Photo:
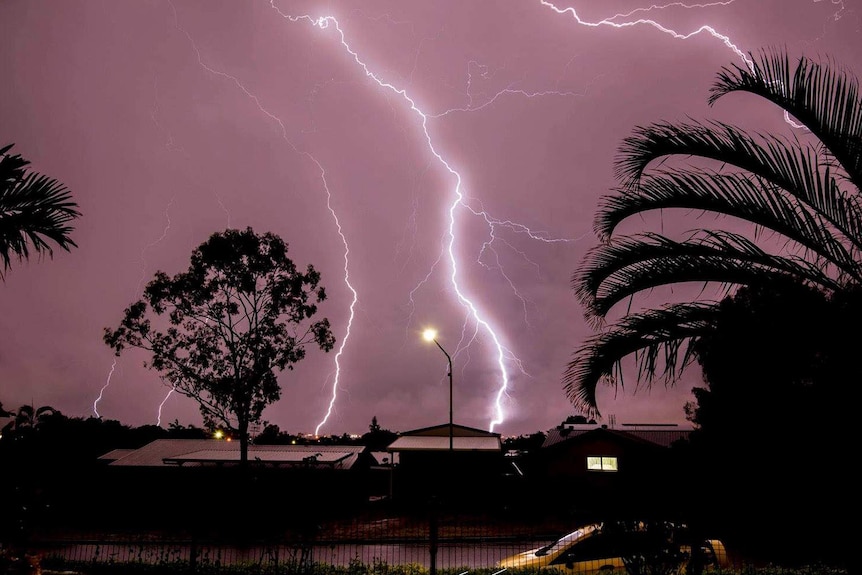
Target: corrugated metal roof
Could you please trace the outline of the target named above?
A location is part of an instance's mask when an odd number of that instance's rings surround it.
[[[288,463],[309,462],[334,463],[352,455],[352,452],[338,451],[332,451],[322,452],[314,450],[279,450],[249,449],[248,455],[249,459],[265,462],[277,462]],[[240,461],[240,450],[199,450],[169,459],[179,463],[190,462],[217,462]]]
[[[135,451],[135,449],[115,449],[97,458],[100,460],[114,461],[119,459]]]
[[[419,450],[428,451],[444,451],[449,449],[449,436],[401,436],[387,448],[391,451],[415,451]],[[452,442],[453,450],[464,451],[501,451],[501,442],[499,436],[471,437],[460,437],[454,436]]]
[[[239,442],[210,439],[160,439],[152,442],[110,463],[113,466],[129,466],[160,467],[181,462],[185,464],[212,462],[239,461]],[[280,445],[249,445],[249,460],[254,461],[257,456],[262,461],[273,463],[278,462],[286,464],[300,462],[305,458],[320,453],[317,460],[339,461],[339,468],[347,468],[353,465],[365,446]]]

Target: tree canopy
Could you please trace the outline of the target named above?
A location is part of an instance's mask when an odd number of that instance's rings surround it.
[[[288,245],[273,233],[256,234],[250,227],[243,230],[230,229],[215,234],[193,251],[189,269],[172,277],[159,270],[144,291],[144,297],[127,308],[119,328],[105,328],[104,340],[118,355],[128,347],[146,350],[152,359],[144,365],[158,372],[165,384],[198,402],[205,422],[235,430],[240,439],[242,464],[247,463],[248,433],[250,423],[258,423],[266,406],[280,399],[281,391],[276,372],[288,369],[305,357],[307,346],[313,344],[326,351],[331,350],[335,342],[327,319],[312,321],[319,303],[326,297],[317,271],[309,264],[303,273],[287,255]],[[161,317],[163,325],[158,327],[152,321]]]
[[[862,291],[848,290],[830,294],[800,283],[781,281],[743,287],[719,304],[712,330],[693,343],[694,352],[703,373],[705,386],[693,388],[695,400],[685,408],[695,428],[690,437],[693,449],[696,492],[711,492],[709,514],[721,529],[736,532],[741,546],[762,557],[794,557],[803,562],[826,557],[840,562],[851,558],[853,546],[844,530],[832,528],[845,524],[849,517],[847,503],[854,495],[856,487],[851,475],[840,470],[855,447],[855,402],[849,401],[850,387],[862,377],[862,367],[857,359],[862,337],[856,328],[862,320]],[[818,525],[817,529],[799,529],[803,525]]]

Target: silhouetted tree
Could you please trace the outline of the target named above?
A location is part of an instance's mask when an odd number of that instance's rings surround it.
[[[360,440],[362,444],[366,445],[368,450],[378,451],[383,450],[391,444],[398,436],[398,433],[382,428],[379,424],[376,416],[373,416],[367,433],[363,434]]]
[[[275,372],[290,368],[304,358],[307,344],[315,344],[325,351],[331,350],[334,344],[328,320],[310,321],[317,311],[316,303],[325,300],[324,288],[319,286],[320,275],[310,264],[304,274],[287,255],[288,245],[272,233],[257,235],[250,227],[243,231],[231,229],[215,234],[193,251],[189,270],[171,277],[160,270],[145,288],[144,298],[128,307],[117,330],[105,329],[104,340],[118,355],[129,346],[149,351],[152,358],[146,366],[158,372],[163,381],[179,393],[195,399],[207,424],[219,424],[236,431],[240,441],[241,463],[246,465],[250,424],[259,422],[264,408],[279,399],[281,391]],[[154,328],[150,318],[167,315],[168,326],[164,329]]]
[[[196,426],[192,424],[184,425],[180,424],[176,418],[174,421],[169,424],[167,431],[167,437],[179,439],[203,439],[212,437],[212,433],[207,430]]]
[[[22,405],[16,413],[6,412],[14,418],[4,426],[3,433],[21,433],[34,429],[43,421],[52,415],[60,415],[59,411],[49,406],[43,406],[36,408],[32,405]]]
[[[573,278],[573,285],[590,321],[599,327],[616,305],[659,286],[691,282],[716,282],[731,290],[741,285],[759,285],[771,278],[787,276],[816,286],[827,293],[838,293],[862,284],[862,206],[858,197],[862,179],[862,107],[856,79],[842,71],[832,60],[823,63],[800,57],[794,68],[787,54],[777,50],[752,57],[751,69],[736,66],[722,69],[710,93],[710,106],[726,94],[748,92],[773,103],[811,132],[789,138],[745,130],[723,122],[660,123],[638,128],[622,145],[615,167],[622,186],[600,203],[594,226],[603,243],[588,253]],[[670,385],[693,359],[690,343],[713,328],[719,302],[694,301],[629,311],[603,331],[588,339],[576,352],[562,383],[570,400],[590,415],[599,415],[595,392],[599,383],[621,384],[621,360],[633,355],[639,369],[639,383],[647,387],[660,378]],[[678,239],[652,232],[612,237],[619,226],[635,215],[676,208],[730,217],[740,223],[750,223],[752,231],[770,230],[773,244],[787,249],[768,249],[762,243],[726,229],[699,229]]]
[[[789,557],[801,562],[849,560],[853,546],[843,526],[856,519],[847,503],[857,496],[851,475],[845,469],[848,454],[855,450],[855,402],[848,401],[847,385],[862,380],[862,365],[857,361],[862,339],[857,327],[862,321],[862,291],[856,289],[827,294],[808,286],[790,282],[774,282],[744,288],[720,303],[713,328],[692,346],[704,375],[705,387],[694,388],[695,401],[687,406],[688,418],[697,426],[690,439],[697,463],[695,470],[698,493],[710,492],[708,512],[752,551]]]
[[[55,179],[28,170],[29,161],[16,154],[8,153],[14,144],[0,148],[0,258],[3,264],[0,274],[0,280],[11,266],[12,259],[24,260],[29,258],[31,250],[40,255],[54,256],[51,241],[67,251],[77,246],[70,236],[74,228],[68,224],[80,214],[66,187]]]

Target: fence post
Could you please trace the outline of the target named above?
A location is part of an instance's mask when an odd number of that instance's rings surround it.
[[[437,505],[436,497],[432,497],[431,500],[429,522],[429,541],[430,563],[430,575],[436,575],[436,563],[438,547],[438,528]]]
[[[190,544],[189,567],[189,572],[193,574],[196,570],[197,562],[198,548],[197,543],[197,539],[193,533],[191,536]]]

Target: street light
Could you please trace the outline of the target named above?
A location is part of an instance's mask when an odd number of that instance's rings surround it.
[[[450,355],[446,351],[439,343],[436,339],[437,331],[430,328],[423,331],[423,338],[427,341],[434,342],[447,358],[448,362],[449,394],[449,448],[450,452],[453,451],[453,406],[452,361]]]

